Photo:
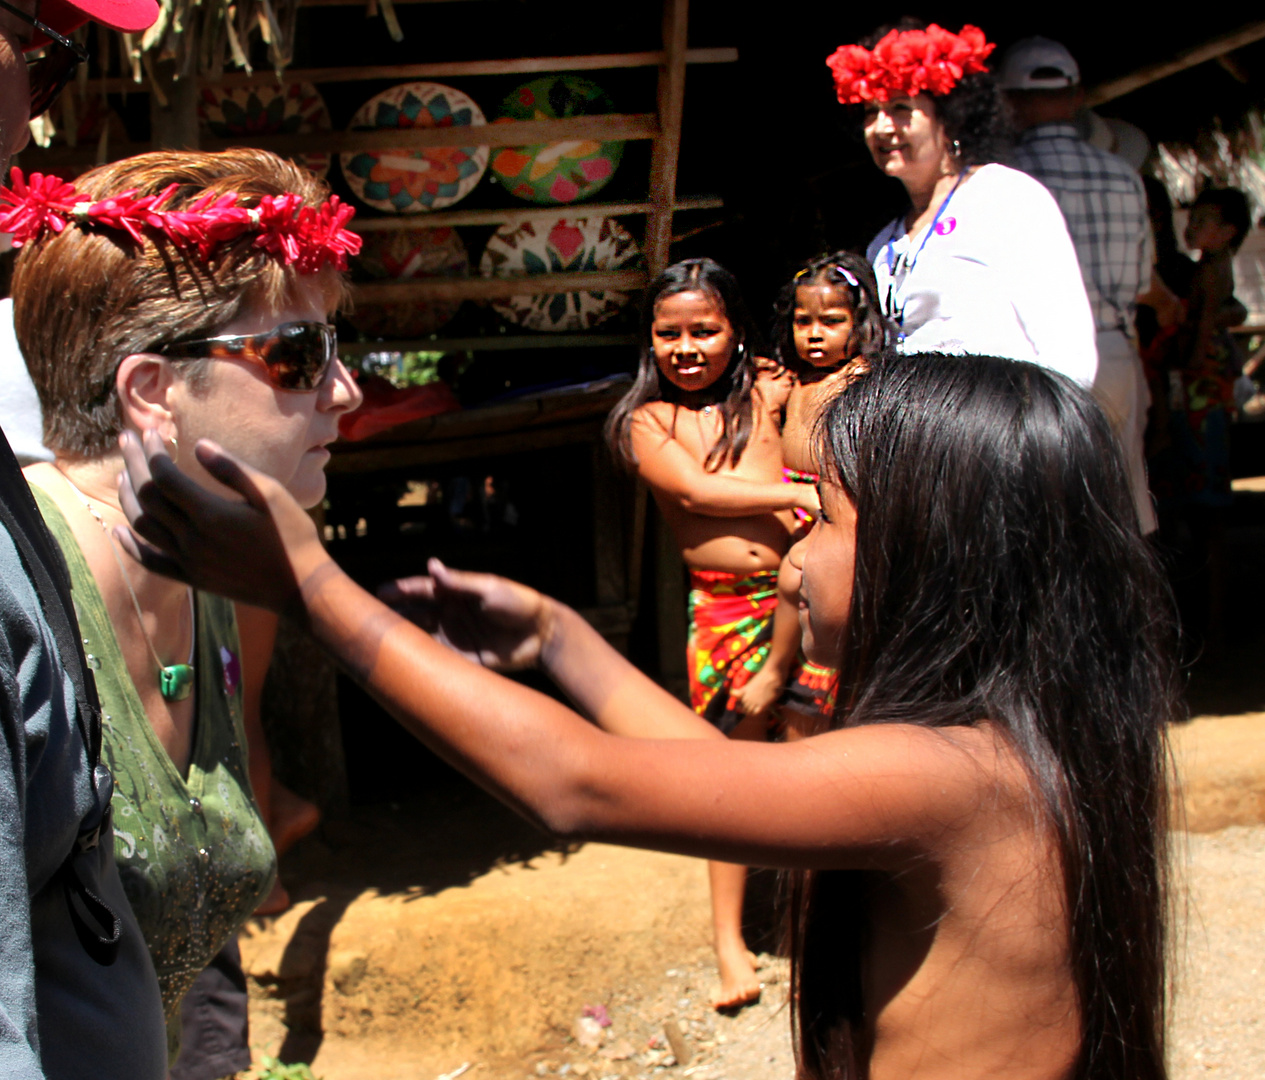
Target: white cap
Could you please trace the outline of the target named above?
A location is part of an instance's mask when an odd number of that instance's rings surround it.
[[[1007,50],[998,69],[999,86],[1004,90],[1063,89],[1080,84],[1080,72],[1077,63],[1065,46],[1050,39],[1037,36],[1018,41]]]

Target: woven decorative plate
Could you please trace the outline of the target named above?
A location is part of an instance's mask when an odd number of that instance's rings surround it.
[[[443,227],[370,232],[364,235],[362,251],[353,263],[353,269],[374,280],[413,280],[437,276],[454,277],[465,276],[469,269],[469,258],[464,244],[455,229]],[[348,322],[366,334],[392,339],[412,339],[434,333],[455,315],[461,304],[460,299],[383,304],[361,303],[347,315]]]
[[[478,183],[486,169],[489,155],[487,146],[435,147],[340,154],[341,167],[353,192],[368,205],[386,211],[400,213],[420,213],[451,206],[466,196]],[[436,83],[417,82],[398,85],[371,98],[354,115],[349,130],[357,131],[422,127],[448,127],[486,124],[485,116],[473,100],[458,90]]]
[[[239,87],[233,88],[206,86],[198,93],[198,120],[217,137],[325,132],[332,130],[331,119],[323,97],[311,83],[297,82],[281,86]],[[332,156],[323,152],[296,156],[296,161],[323,178],[328,171]]]
[[[487,244],[479,267],[484,276],[614,270],[629,267],[641,258],[635,240],[612,218],[565,218],[551,223],[530,221],[502,227]],[[593,328],[619,312],[628,302],[627,294],[611,291],[540,295],[520,295],[491,302],[494,309],[508,321],[532,330],[571,332]]]
[[[579,140],[503,149],[494,154],[491,167],[497,178],[515,196],[534,203],[563,204],[584,200],[594,195],[609,182],[622,157],[624,143],[620,141]],[[497,123],[507,120],[540,120],[609,113],[614,111],[613,102],[597,84],[574,75],[555,75],[532,80],[517,89],[505,99]]]

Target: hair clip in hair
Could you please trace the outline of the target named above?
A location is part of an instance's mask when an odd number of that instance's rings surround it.
[[[859,281],[855,275],[847,268],[841,264],[835,264],[834,268],[844,279],[849,285],[855,288],[859,287]]]

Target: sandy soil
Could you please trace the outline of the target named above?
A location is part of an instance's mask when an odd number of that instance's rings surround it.
[[[698,860],[592,844],[564,852],[473,788],[441,791],[414,804],[367,809],[311,838],[285,861],[285,878],[298,902],[284,917],[252,923],[241,941],[252,992],[252,1040],[258,1052],[311,1063],[324,1080],[379,1080],[384,1077],[435,1080],[467,1065],[476,1079],[576,1076],[601,1080],[650,1077],[664,1070],[702,1080],[788,1080],[792,1075],[784,961],[763,955],[764,999],[736,1017],[718,1016],[707,1004],[713,981],[705,868]],[[1197,719],[1173,732],[1188,829],[1178,845],[1186,928],[1179,936],[1180,970],[1172,1030],[1175,1080],[1215,1073],[1219,1077],[1265,1076],[1265,1028],[1256,1021],[1265,993],[1265,938],[1258,929],[1265,902],[1265,777],[1265,713]],[[753,881],[750,915],[755,946],[772,949],[774,875],[762,874]],[[610,1018],[598,1045],[588,1046],[578,1022],[586,1008]],[[664,1034],[670,1024],[680,1032],[675,1049]]]

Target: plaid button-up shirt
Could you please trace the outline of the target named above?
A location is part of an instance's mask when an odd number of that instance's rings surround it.
[[[1040,181],[1051,192],[1061,208],[1074,244],[1098,330],[1132,331],[1136,296],[1149,282],[1152,257],[1152,240],[1144,190],[1140,177],[1125,161],[1082,140],[1072,123],[1048,123],[1028,129],[1021,136],[1013,156],[1013,164]]]

